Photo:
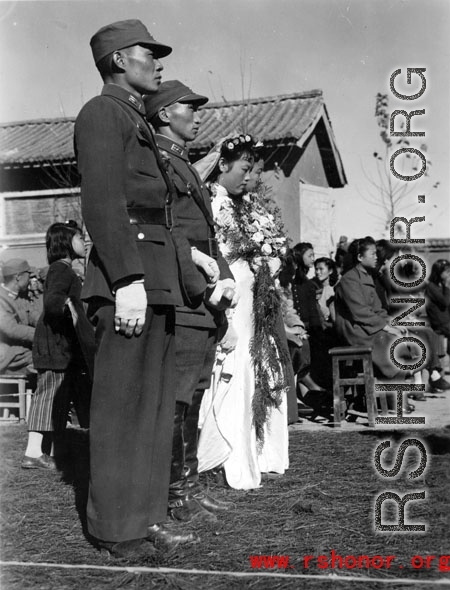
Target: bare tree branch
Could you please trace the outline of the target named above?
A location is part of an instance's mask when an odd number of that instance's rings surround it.
[[[378,93],[375,102],[375,117],[380,130],[379,134],[383,145],[380,151],[374,151],[372,156],[376,159],[375,174],[370,176],[361,164],[363,173],[368,183],[366,190],[367,195],[362,195],[365,201],[374,207],[383,211],[383,222],[385,229],[389,228],[390,222],[394,217],[399,216],[400,208],[404,217],[407,211],[417,210],[417,204],[407,203],[406,198],[414,189],[408,181],[397,179],[390,170],[391,157],[397,150],[410,145],[409,139],[400,136],[398,140],[393,141],[390,135],[390,123],[389,98],[387,94]],[[408,153],[399,154],[395,160],[395,170],[404,177],[412,176],[422,168],[422,159],[413,153]],[[427,168],[423,176],[429,176],[428,168],[432,163],[427,159]],[[420,148],[422,154],[428,150],[427,146],[423,143]],[[406,129],[404,120],[400,125],[400,131]],[[379,219],[379,215],[371,214],[374,218]],[[439,186],[436,182],[433,188]]]

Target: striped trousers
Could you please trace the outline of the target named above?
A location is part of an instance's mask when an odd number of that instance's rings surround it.
[[[64,371],[58,371],[46,370],[38,372],[36,391],[33,396],[28,421],[28,430],[41,432],[48,431],[60,431],[65,430],[70,402],[71,392],[71,377],[70,372]]]

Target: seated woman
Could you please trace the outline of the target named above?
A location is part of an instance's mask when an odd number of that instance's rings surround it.
[[[402,287],[392,281],[389,271],[392,261],[403,253],[403,249],[397,247],[386,240],[382,239],[376,242],[377,258],[377,264],[374,276],[375,287],[384,309],[393,317],[398,316],[404,308],[404,304],[395,303],[394,298],[424,298],[423,285],[413,287]],[[412,336],[416,336],[426,345],[428,358],[427,366],[429,373],[429,389],[431,393],[437,393],[450,388],[450,384],[441,375],[442,369],[439,357],[439,337],[429,326],[409,326],[408,330]],[[412,260],[402,261],[396,265],[396,274],[398,278],[406,283],[411,284],[414,280],[419,278],[422,272],[420,265]],[[417,316],[423,308],[411,313],[407,321],[424,321],[425,317]],[[424,395],[410,394],[411,399],[425,400]]]
[[[380,377],[389,379],[400,378],[413,374],[417,374],[421,369],[429,367],[429,355],[427,350],[427,358],[425,366],[421,366],[411,371],[399,368],[390,359],[390,347],[397,339],[407,335],[409,331],[404,327],[396,327],[391,325],[392,319],[383,307],[376,291],[374,281],[371,274],[377,265],[377,257],[375,241],[370,236],[360,239],[354,240],[348,249],[353,261],[353,266],[342,277],[336,288],[336,328],[340,337],[350,345],[355,346],[372,346],[372,361]],[[395,349],[395,354],[397,361],[405,365],[413,365],[414,361],[422,357],[421,349],[413,342],[398,344]],[[404,411],[412,411],[410,406],[405,406]]]
[[[313,245],[308,242],[302,242],[295,245],[293,249],[293,253],[297,270],[294,278],[292,282],[292,290],[294,305],[297,312],[302,319],[308,331],[317,329],[321,329],[321,320],[317,305],[316,296],[316,289],[312,281],[307,276],[314,263],[314,252]]]
[[[299,414],[312,414],[313,407],[318,413],[323,412],[327,415],[331,411],[332,399],[328,393],[314,381],[310,374],[311,358],[309,336],[304,323],[300,317],[294,306],[292,290],[292,283],[297,271],[297,267],[292,250],[289,250],[284,258],[277,282],[280,293],[282,312],[293,369],[296,379],[296,390],[298,399],[305,404],[306,408],[299,408]]]
[[[234,275],[239,298],[236,308],[227,312],[229,327],[219,345],[214,368],[211,388],[205,392],[201,407],[202,421],[198,453],[200,472],[223,466],[227,482],[232,487],[238,489],[251,489],[260,486],[262,472],[284,473],[288,466],[288,437],[286,391],[288,358],[284,358],[280,332],[276,327],[279,316],[279,301],[274,286],[273,272],[280,267],[278,254],[285,241],[276,225],[272,216],[258,206],[258,202],[245,192],[254,158],[252,139],[248,136],[241,136],[222,141],[198,166],[205,180],[211,181],[212,208],[218,231],[219,245]]]
[[[436,334],[447,338],[447,354],[450,354],[450,261],[443,259],[438,259],[433,263],[428,281],[425,287],[426,309],[431,328]],[[441,381],[434,383],[438,390],[446,390],[450,388],[450,384],[445,379],[441,378]]]
[[[319,385],[321,390],[332,390],[332,370],[331,359],[328,354],[328,344],[325,337],[324,328],[319,306],[317,300],[317,293],[316,284],[307,276],[314,263],[314,250],[312,244],[308,242],[302,242],[294,246],[293,250],[297,267],[296,275],[292,283],[292,290],[295,309],[304,323],[308,333],[311,356],[310,374],[315,383]],[[330,392],[329,398],[332,405],[332,397]]]
[[[339,279],[335,262],[331,259],[326,257],[316,259],[314,262],[315,274],[314,281],[323,288],[318,302],[324,318],[327,327],[332,327],[335,322],[335,309],[334,302],[335,294],[334,287]]]
[[[349,246],[345,272],[336,287],[336,327],[337,333],[341,340],[352,346],[367,346],[372,348],[372,359],[374,368],[382,378],[393,379],[400,376],[404,378],[405,372],[398,368],[390,359],[390,346],[397,339],[406,335],[407,331],[404,327],[400,328],[391,325],[391,319],[381,303],[376,291],[372,274],[377,264],[377,257],[375,240],[369,236],[354,240]],[[409,358],[409,351],[404,345],[398,345],[395,355],[403,354],[405,358]],[[404,399],[404,412],[410,412],[415,409],[413,405],[408,403]],[[359,403],[359,395],[355,403]]]

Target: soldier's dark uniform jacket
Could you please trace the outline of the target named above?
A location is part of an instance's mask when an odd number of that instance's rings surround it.
[[[177,224],[189,240],[190,244],[208,255],[215,255],[220,271],[220,279],[234,278],[228,265],[218,249],[214,252],[214,242],[210,242],[214,237],[214,229],[208,223],[197,201],[202,200],[212,225],[212,211],[209,191],[204,185],[197,172],[188,159],[188,150],[164,135],[156,134],[156,140],[164,160],[168,163],[170,174],[176,189],[177,197],[173,202]],[[223,321],[223,314],[209,309],[201,300],[196,307],[188,306],[177,307],[176,322],[179,325],[213,328]]]
[[[149,305],[176,305],[182,303],[175,249],[170,232],[164,222],[164,210],[168,189],[159,169],[154,152],[146,122],[143,117],[145,111],[143,103],[120,86],[106,83],[101,95],[90,100],[82,109],[75,124],[75,145],[83,195],[82,214],[94,245],[89,259],[82,296],[86,299],[98,296],[114,301],[112,290],[125,279],[144,277]],[[149,217],[137,223],[129,223],[138,208],[145,208]]]
[[[106,541],[119,542],[147,537],[148,525],[166,520],[171,456],[173,419],[175,407],[175,305],[184,303],[178,278],[182,265],[178,264],[174,230],[166,220],[166,202],[172,195],[153,135],[145,119],[143,102],[118,85],[106,84],[101,95],[90,100],[82,109],[75,124],[75,143],[81,182],[83,216],[94,245],[89,260],[82,296],[89,301],[88,314],[95,324],[97,345],[90,417],[90,484],[87,511],[88,530],[93,537]],[[135,279],[144,278],[148,304],[143,332],[139,337],[128,338],[114,332],[114,289]],[[192,262],[190,247],[185,237],[186,262],[190,261],[195,273],[199,274]]]

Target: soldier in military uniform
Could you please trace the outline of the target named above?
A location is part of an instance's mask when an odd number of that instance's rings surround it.
[[[213,498],[200,486],[198,479],[197,443],[199,411],[204,391],[210,384],[219,327],[224,321],[223,309],[231,305],[234,295],[234,281],[232,273],[217,247],[209,193],[188,158],[187,142],[196,138],[201,120],[196,109],[207,102],[207,97],[196,94],[188,87],[176,80],[162,82],[158,93],[144,97],[148,119],[155,128],[157,143],[177,190],[174,207],[177,220],[189,240],[192,247],[216,258],[220,269],[220,279],[209,301],[177,307],[176,316],[176,366],[177,380],[171,475],[169,491],[169,507],[172,517],[184,521],[191,521],[195,518],[216,520],[215,512],[228,510],[233,504]]]
[[[160,85],[162,66],[159,59],[171,53],[171,48],[156,41],[139,20],[126,20],[102,27],[90,40],[95,62],[105,84],[101,95],[90,100],[82,109],[75,123],[75,145],[81,182],[82,213],[93,244],[82,295],[88,302],[88,313],[96,328],[96,354],[91,409],[90,442],[91,475],[87,510],[88,528],[98,545],[117,556],[132,556],[153,551],[153,543],[184,543],[198,540],[195,536],[166,525],[172,439],[171,435],[175,405],[175,339],[175,306],[183,303],[179,274],[185,291],[201,297],[207,281],[193,264],[189,244],[183,249],[182,236],[176,234],[171,213],[172,187],[159,155],[152,132],[146,120],[142,95],[156,93]],[[213,282],[216,273],[213,259],[204,255],[199,263]],[[185,284],[193,277],[193,285]]]

